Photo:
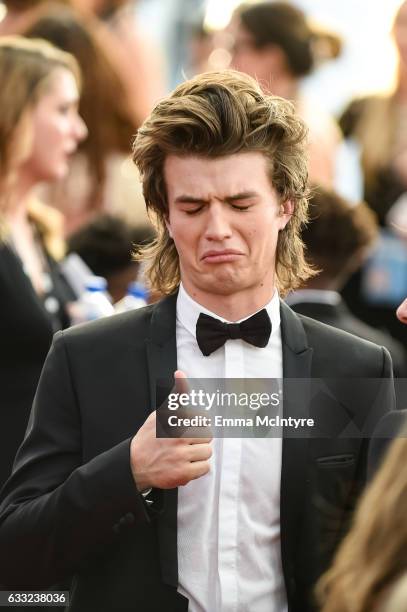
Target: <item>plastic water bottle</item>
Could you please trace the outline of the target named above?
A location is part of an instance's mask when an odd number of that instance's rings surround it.
[[[106,290],[107,284],[106,280],[102,277],[96,276],[92,276],[87,279],[85,292],[81,296],[78,301],[71,304],[69,311],[72,325],[90,321],[114,314],[114,309],[110,301]]]
[[[127,295],[115,304],[115,312],[118,313],[125,312],[143,307],[147,305],[148,293],[147,289],[142,283],[138,282],[134,282],[129,285]]]

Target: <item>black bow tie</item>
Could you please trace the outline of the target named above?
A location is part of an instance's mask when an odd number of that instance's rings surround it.
[[[228,339],[242,339],[246,342],[255,346],[263,348],[267,345],[272,330],[270,319],[266,309],[262,309],[261,311],[240,323],[226,323],[221,321],[206,314],[200,313],[196,327],[196,337],[198,345],[203,355],[208,356],[219,348],[223,346]]]

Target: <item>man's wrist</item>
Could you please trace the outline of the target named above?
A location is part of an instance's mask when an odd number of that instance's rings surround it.
[[[136,436],[134,436],[131,442],[130,447],[130,466],[134,482],[135,482],[138,492],[142,494],[146,491],[151,490],[151,485],[139,472],[135,463],[134,457],[136,457],[137,452],[135,447],[136,441]]]

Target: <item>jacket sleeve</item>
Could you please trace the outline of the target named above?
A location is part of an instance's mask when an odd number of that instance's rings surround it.
[[[56,335],[44,366],[24,441],[17,455],[12,475],[1,492],[0,519],[0,583],[11,588],[45,588],[74,573],[93,556],[115,541],[123,524],[149,520],[144,500],[137,490],[131,474],[129,452],[130,438],[83,464],[81,448],[81,418],[72,380],[62,331]]]

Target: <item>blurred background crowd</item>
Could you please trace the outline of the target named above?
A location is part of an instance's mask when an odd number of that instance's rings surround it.
[[[396,0],[325,2],[321,0],[241,2],[229,0],[0,0],[0,368],[1,390],[0,435],[0,486],[9,474],[16,449],[22,440],[41,369],[54,332],[82,321],[137,307],[157,299],[144,284],[142,267],[131,254],[154,237],[154,222],[147,217],[137,170],[131,160],[131,139],[156,102],[179,82],[200,72],[231,67],[256,77],[266,91],[292,100],[309,127],[309,170],[312,187],[310,222],[303,236],[309,259],[322,272],[286,299],[294,310],[389,348],[396,377],[407,377],[407,328],[395,318],[395,308],[407,295],[407,3]],[[329,610],[372,610],[371,590],[380,582],[407,570],[407,529],[404,523],[398,528],[403,548],[388,552],[398,557],[392,569],[372,568],[371,580],[363,589],[356,573],[342,589],[360,587],[352,608],[341,597],[340,569],[335,606],[328,597]],[[393,497],[407,513],[407,475]],[[387,610],[407,610],[406,579],[397,595],[401,605]],[[393,451],[392,464],[407,458],[403,445]],[[370,493],[372,503],[380,505],[380,487]],[[366,502],[356,520],[365,524]],[[391,477],[384,473],[381,486],[390,487]],[[367,549],[369,530],[358,545]],[[331,593],[329,579],[320,592]]]

